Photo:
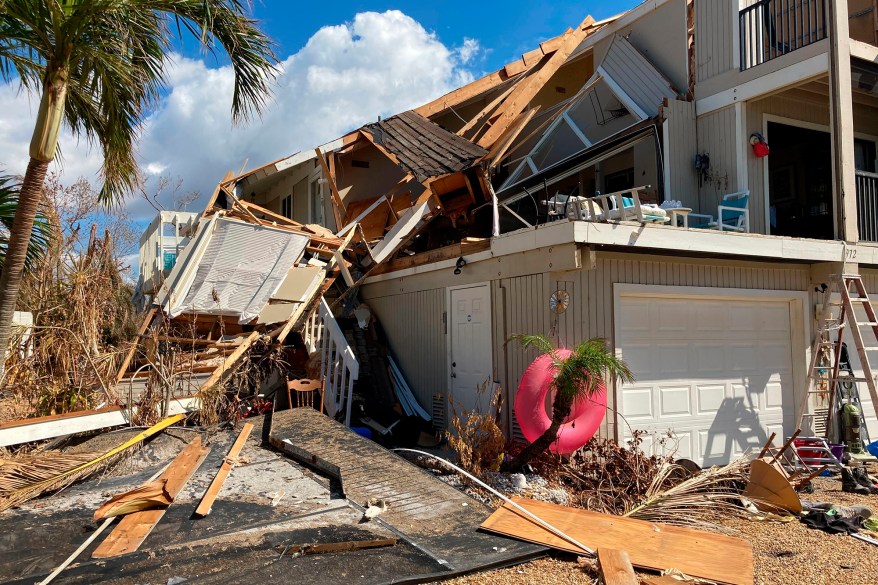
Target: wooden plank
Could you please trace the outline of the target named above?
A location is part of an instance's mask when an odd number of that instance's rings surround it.
[[[320,554],[388,547],[396,545],[398,541],[396,538],[386,538],[382,539],[377,539],[357,541],[349,541],[333,543],[327,543],[304,545],[298,545],[290,547],[286,552],[294,554],[296,553],[307,554]]]
[[[520,82],[519,87],[504,103],[497,119],[478,141],[479,145],[488,148],[500,137],[563,64],[569,56],[590,33],[592,29],[586,28],[595,21],[589,15],[578,28],[565,36],[560,48],[544,61],[542,65],[528,77]]]
[[[316,148],[315,151],[317,158],[329,186],[333,204],[332,207],[337,229],[341,229],[346,212],[344,204],[337,189],[335,179],[330,172],[328,165],[320,148]]]
[[[127,353],[117,373],[116,380],[117,385],[122,380],[136,352],[139,341],[150,325],[157,311],[157,310],[154,306],[147,314],[138,331],[137,336],[132,346]]]
[[[635,574],[627,552],[621,550],[604,548],[598,548],[597,555],[599,572],[604,585],[638,585],[639,582]]]
[[[110,406],[98,410],[70,413],[3,423],[0,427],[0,448],[79,433],[129,424],[131,411],[115,406]],[[187,412],[198,408],[199,400],[194,397],[172,399],[168,407],[168,415],[175,415]],[[135,406],[133,413],[138,412]]]
[[[500,137],[483,159],[491,161],[489,168],[495,167],[503,157],[516,139],[540,109],[540,105],[529,110],[524,114],[520,116],[504,135]]]
[[[236,440],[231,447],[218,472],[202,499],[195,512],[196,516],[203,517],[210,514],[212,506],[232,468],[234,459],[238,457],[253,428],[252,423],[245,423]]]
[[[512,83],[508,88],[489,103],[477,114],[470,119],[461,129],[456,132],[457,136],[466,137],[467,133],[478,125],[484,118],[492,113],[502,101],[506,99],[509,95],[516,87],[518,83]],[[474,134],[474,135],[478,135],[478,129]]]
[[[751,585],[753,581],[753,559],[752,546],[742,539],[685,528],[608,515],[515,497],[513,501],[591,549],[605,547],[626,550],[633,565],[651,570],[678,569],[689,575],[733,585]],[[486,530],[577,554],[584,554],[581,550],[540,526],[525,515],[506,504],[491,515],[480,527]]]
[[[502,69],[485,76],[417,108],[414,111],[428,118],[449,108],[454,107],[496,87],[509,79],[504,70]]]
[[[200,386],[201,390],[209,388],[218,382],[223,374],[235,365],[260,334],[258,330],[255,330],[250,333],[236,350],[229,356],[226,359],[222,365],[214,370],[210,377]]]
[[[163,516],[166,509],[140,511],[126,515],[111,533],[92,553],[92,558],[108,558],[136,551]],[[202,446],[200,437],[196,436],[179,454],[164,473],[158,477],[158,481],[166,480],[165,489],[173,500],[195,472],[210,452],[209,448]]]

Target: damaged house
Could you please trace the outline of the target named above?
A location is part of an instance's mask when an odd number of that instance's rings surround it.
[[[647,430],[644,449],[672,448],[703,465],[725,463],[774,434],[787,437],[798,427],[824,430],[828,389],[808,379],[821,358],[812,351],[824,302],[834,302],[831,274],[859,275],[869,292],[878,293],[878,92],[878,52],[872,2],[813,0],[650,0],[616,17],[596,23],[591,17],[505,67],[420,107],[365,126],[331,142],[223,180],[198,223],[197,232],[154,297],[155,313],[179,328],[168,336],[200,338],[196,387],[211,383],[231,370],[256,338],[282,345],[291,333],[320,363],[326,411],[350,424],[364,416],[381,428],[399,417],[363,401],[363,411],[352,410],[363,353],[339,327],[337,318],[377,319],[387,339],[394,389],[404,387],[403,410],[421,411],[444,431],[452,407],[487,409],[478,390],[486,381],[503,389],[502,419],[511,436],[520,436],[513,410],[516,388],[533,355],[506,341],[515,333],[544,333],[566,346],[601,336],[630,364],[637,381],[608,387],[608,412],[599,434],[624,441],[636,429]],[[878,436],[871,382],[859,384],[867,430]],[[870,367],[851,349],[851,366],[859,377],[870,377]]]

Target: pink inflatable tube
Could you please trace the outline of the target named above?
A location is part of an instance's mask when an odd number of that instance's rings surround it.
[[[551,356],[544,355],[536,359],[525,372],[519,385],[514,404],[515,416],[524,436],[529,442],[533,442],[549,428],[551,424],[552,401],[555,394],[549,392],[554,375]],[[559,429],[558,438],[551,446],[552,451],[559,454],[570,454],[581,447],[594,436],[606,413],[606,389],[602,382],[596,392],[591,398],[584,398],[575,402],[570,415]],[[571,354],[571,350],[559,350],[558,355],[563,359]]]

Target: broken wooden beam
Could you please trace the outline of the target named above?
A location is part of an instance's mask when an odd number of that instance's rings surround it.
[[[286,548],[287,554],[321,554],[379,548],[393,546],[398,543],[398,539],[393,538],[378,539],[315,544],[301,545],[294,545]]]
[[[152,510],[146,510],[132,513],[125,516],[111,533],[92,553],[92,558],[108,558],[136,551],[164,515],[167,508]],[[179,454],[163,473],[159,476],[158,481],[165,480],[165,488],[173,501],[210,452],[209,448],[202,446],[200,437],[196,436]]]
[[[599,573],[604,585],[638,585],[639,582],[629,558],[628,553],[622,550],[605,548],[602,547],[597,549],[597,556]]]
[[[495,121],[478,140],[479,145],[489,149],[525,109],[530,102],[564,63],[568,57],[591,32],[590,25],[594,23],[594,19],[589,15],[576,29],[565,35],[560,47],[550,56],[545,56],[541,65],[537,65],[533,72],[519,83],[518,86],[501,106]]]
[[[222,365],[214,369],[212,375],[199,387],[205,389],[209,388],[218,382],[226,371],[230,370],[250,347],[255,340],[259,337],[260,333],[257,329],[250,333],[232,354],[228,356]]]
[[[196,510],[195,515],[201,517],[209,515],[213,504],[250,434],[253,428],[252,423],[245,423],[242,429],[225,458],[217,474],[214,478]]]

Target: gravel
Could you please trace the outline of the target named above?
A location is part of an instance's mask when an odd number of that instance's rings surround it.
[[[725,518],[722,524],[753,544],[755,583],[759,585],[833,585],[841,583],[848,585],[878,585],[878,547],[844,535],[833,535],[809,528],[798,521],[787,522],[753,521],[736,518]],[[537,585],[577,583],[596,583],[596,573],[591,560],[558,553],[548,557],[517,566],[450,580],[444,583],[482,585]],[[815,478],[813,494],[802,494],[803,499],[817,502],[821,501],[844,505],[859,505],[869,507],[878,515],[878,495],[856,495],[842,492],[840,478]],[[529,492],[533,496],[552,491],[539,476],[527,476],[528,487],[515,493]],[[488,482],[507,493],[511,492],[512,480],[499,474]],[[878,464],[872,462],[869,471],[873,476],[878,475]],[[643,573],[641,579],[656,575]]]

